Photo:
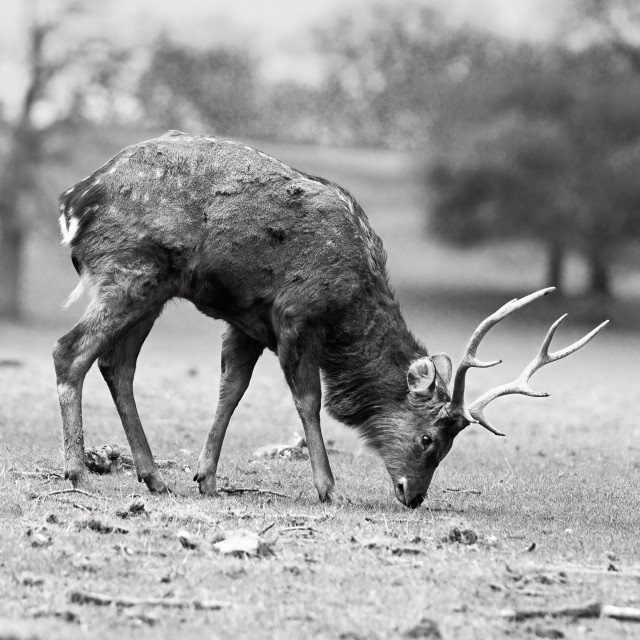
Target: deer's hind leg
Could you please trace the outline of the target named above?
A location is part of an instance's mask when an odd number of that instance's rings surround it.
[[[144,481],[149,490],[154,493],[166,493],[168,489],[156,465],[139,417],[133,391],[133,383],[137,361],[141,348],[158,316],[158,312],[141,321],[125,336],[115,343],[115,345],[99,357],[98,365],[103,377],[109,388],[124,429],[131,450],[139,482]]]
[[[248,387],[255,365],[263,350],[263,346],[239,330],[229,325],[223,337],[221,363],[221,375],[218,404],[213,425],[209,433],[204,447],[199,457],[197,471],[194,478],[199,484],[200,494],[216,496],[216,477],[218,461],[228,425],[234,411]]]
[[[111,273],[103,274],[98,282],[89,275],[85,276],[92,285],[94,296],[84,315],[74,327],[55,344],[53,354],[63,426],[63,436],[65,463],[65,476],[76,486],[81,483],[87,472],[84,463],[84,444],[82,418],[82,387],[87,372],[98,357],[114,348],[138,323],[150,317],[157,317],[164,304],[171,296],[169,291],[152,285],[158,281],[153,269],[127,270],[123,268],[117,271],[117,278]]]

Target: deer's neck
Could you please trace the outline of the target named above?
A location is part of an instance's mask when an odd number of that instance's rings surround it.
[[[327,337],[323,354],[322,368],[324,374],[326,407],[331,415],[349,426],[358,427],[369,423],[371,419],[397,407],[405,401],[407,393],[406,375],[412,360],[427,354],[426,348],[417,341],[408,328],[395,299],[390,293],[383,296],[373,304],[362,305],[358,310],[357,317],[344,318]]]

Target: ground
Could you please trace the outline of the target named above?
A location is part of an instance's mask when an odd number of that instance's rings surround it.
[[[601,619],[546,618],[517,623],[501,616],[504,609],[550,608],[591,603],[640,607],[640,422],[640,398],[637,389],[640,336],[632,330],[635,303],[619,312],[621,319],[581,352],[536,374],[533,387],[552,392],[551,399],[512,397],[498,400],[487,414],[508,436],[501,439],[474,425],[463,431],[435,476],[427,502],[414,512],[397,502],[383,463],[361,446],[355,434],[323,415],[324,433],[333,450],[329,457],[344,499],[338,504],[318,504],[307,460],[253,460],[252,453],[262,445],[291,441],[301,426],[275,357],[266,353],[231,424],[221,457],[219,486],[269,491],[201,499],[191,477],[215,409],[222,325],[206,319],[185,303],[169,307],[143,348],[135,385],[139,408],[155,456],[177,463],[162,472],[172,490],[171,496],[151,496],[129,471],[91,477],[88,494],[48,493],[69,487],[57,474],[61,467],[60,422],[50,348],[83,309],[61,313],[48,299],[61,300],[75,282],[63,250],[50,247],[51,266],[29,290],[31,308],[48,308],[21,325],[0,323],[0,638],[71,638],[117,633],[122,638],[297,638],[306,637],[351,639],[417,637],[470,638],[527,637],[638,638],[639,623]],[[446,351],[457,361],[474,326],[502,301],[534,289],[537,265],[515,277],[513,265],[484,256],[461,286],[464,259],[438,269],[417,233],[417,172],[407,175],[408,161],[362,153],[363,164],[340,180],[366,205],[389,250],[392,273],[410,325],[433,351]],[[566,305],[579,314],[556,335],[557,346],[567,345],[600,319],[605,310],[575,301],[543,300],[537,309],[508,320],[483,342],[481,357],[504,359],[502,367],[469,373],[468,397],[513,377],[532,357],[547,327]],[[86,446],[126,442],[114,407],[97,369],[88,375],[84,395]],[[117,597],[159,597],[222,602],[222,609],[209,611],[139,605],[128,608],[72,602],[71,594],[79,589]],[[220,530],[240,528],[259,533],[272,544],[274,556],[255,558],[227,557],[215,552],[212,541]],[[290,161],[315,173],[340,161],[340,154],[300,153]],[[396,186],[396,199],[379,194],[381,175]],[[121,518],[138,495],[145,511]],[[186,530],[198,547],[185,549],[177,535]],[[394,222],[383,217],[380,210],[395,203]],[[376,170],[380,179],[368,184],[363,176]],[[497,286],[479,288],[484,277]]]

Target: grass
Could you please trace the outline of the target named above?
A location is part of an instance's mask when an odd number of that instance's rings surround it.
[[[33,253],[26,282],[34,321],[24,325],[0,324],[0,597],[0,637],[78,638],[97,633],[130,637],[297,638],[306,637],[350,639],[416,637],[409,632],[425,617],[435,622],[444,638],[551,637],[554,630],[568,637],[637,638],[638,625],[607,620],[548,619],[516,624],[502,618],[501,609],[550,607],[594,601],[640,607],[639,580],[624,574],[640,571],[640,423],[640,398],[636,392],[640,335],[615,323],[583,351],[536,374],[533,386],[554,393],[548,401],[514,397],[498,401],[487,414],[509,437],[497,438],[475,426],[463,432],[436,474],[426,505],[411,512],[394,499],[391,483],[381,462],[361,448],[354,434],[324,415],[324,438],[333,441],[332,467],[346,500],[341,505],[318,504],[307,460],[252,460],[251,453],[264,444],[290,441],[301,426],[275,357],[267,353],[258,364],[252,383],[232,422],[221,457],[220,482],[223,486],[256,488],[288,495],[249,494],[201,499],[191,477],[215,409],[221,327],[182,304],[169,307],[143,348],[136,383],[138,406],[155,455],[178,462],[163,473],[174,493],[168,497],[150,496],[129,472],[91,478],[90,496],[70,493],[44,495],[68,486],[56,476],[36,477],[33,472],[61,470],[60,423],[50,349],[81,308],[62,314],[56,305],[75,283],[66,257],[45,234],[34,242],[48,247],[37,262]],[[483,256],[480,268],[458,259],[441,270],[419,234],[418,173],[408,159],[394,154],[338,153],[282,148],[291,164],[332,177],[331,167],[364,203],[389,250],[392,271],[409,323],[434,352],[447,351],[456,361],[477,321],[516,291],[520,294],[536,288],[535,271],[504,276],[504,254]],[[503,366],[469,374],[469,397],[516,375],[533,354],[559,308],[546,299],[537,309],[508,320],[483,342],[482,357],[504,359]],[[92,369],[84,386],[86,446],[125,441],[117,415],[99,373]],[[218,611],[84,605],[71,602],[70,593],[77,588],[118,596],[223,600],[231,605]],[[219,556],[211,544],[216,531],[235,528],[263,531],[275,550],[274,557],[251,559]],[[580,336],[604,312],[591,309],[563,327],[556,338],[559,348]],[[94,147],[87,171],[74,165],[51,170],[52,182],[72,182],[101,161]],[[125,521],[116,514],[130,504],[140,494],[146,511]],[[129,530],[125,533],[99,533],[84,526],[90,518]],[[454,528],[478,535],[474,545],[449,540]],[[186,529],[198,542],[197,550],[184,549],[176,535]],[[52,543],[33,547],[33,532],[41,532]],[[393,202],[400,203],[390,219],[381,214]]]
[[[639,607],[638,579],[624,578],[624,571],[638,570],[640,555],[638,532],[640,466],[638,462],[638,402],[625,384],[633,369],[639,339],[606,334],[585,351],[540,373],[536,387],[554,390],[551,400],[507,399],[491,411],[492,418],[509,433],[507,439],[496,438],[476,427],[464,432],[435,476],[427,506],[412,512],[396,502],[383,464],[360,449],[353,434],[325,417],[325,437],[335,441],[331,464],[348,502],[341,505],[319,505],[312,485],[308,461],[252,461],[250,452],[267,443],[289,441],[300,424],[274,357],[264,356],[230,428],[220,464],[222,485],[259,488],[285,494],[288,498],[250,494],[202,500],[190,476],[214,410],[220,327],[182,306],[169,310],[144,347],[137,379],[137,395],[143,420],[157,457],[177,460],[177,468],[163,471],[174,494],[170,497],[153,497],[128,473],[92,477],[91,490],[98,498],[65,493],[33,500],[29,496],[67,487],[63,480],[15,474],[60,468],[59,418],[48,350],[59,330],[4,326],[4,358],[18,360],[22,366],[0,368],[0,386],[7,391],[0,413],[4,457],[0,480],[2,523],[0,618],[26,620],[43,637],[78,638],[95,626],[128,636],[167,638],[208,633],[221,638],[251,637],[396,638],[427,616],[438,624],[444,637],[527,637],[541,629],[556,628],[570,635],[582,628],[589,637],[634,637],[638,627],[609,620],[514,623],[502,620],[500,609],[598,601]],[[212,612],[138,607],[127,609],[71,604],[69,593],[78,588],[114,595],[215,599],[231,602],[231,607]],[[533,348],[543,327],[527,329],[506,324],[485,352],[499,352],[506,362],[504,371],[478,372],[470,381],[470,395],[514,372]],[[90,373],[84,390],[87,446],[124,441],[108,392],[96,371]],[[258,532],[273,524],[264,537],[274,542],[275,558],[241,559],[217,556],[209,542],[217,530],[242,527]],[[128,533],[100,534],[81,526],[91,517],[129,529]],[[135,493],[144,499],[146,514],[123,521],[115,515],[129,506]],[[471,546],[445,541],[454,527],[473,530],[480,539]],[[466,336],[454,323],[437,337],[459,351]],[[52,546],[36,549],[26,531],[45,526]],[[185,528],[201,542],[197,551],[182,548],[176,534]],[[622,572],[595,574],[567,570],[587,567],[605,569],[612,564]],[[363,542],[382,536],[383,547],[369,549]],[[313,530],[282,531],[293,526],[310,526]],[[408,545],[416,555],[401,552]],[[189,324],[187,333],[175,328]]]

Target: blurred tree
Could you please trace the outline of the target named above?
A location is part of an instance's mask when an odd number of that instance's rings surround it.
[[[588,292],[605,297],[611,295],[611,270],[619,246],[640,226],[640,183],[637,179],[640,129],[640,81],[618,57],[596,47],[575,55],[559,50],[543,53],[527,47],[516,50],[506,63],[481,73],[451,91],[452,110],[445,109],[435,129],[442,129],[436,140],[440,152],[430,168],[430,182],[433,189],[432,225],[435,231],[445,238],[465,245],[513,237],[537,239],[547,247],[547,283],[562,287],[562,265],[568,249],[583,254],[589,270]],[[475,89],[485,83],[484,91]]]
[[[346,13],[327,27],[316,31],[317,48],[326,61],[326,79],[323,90],[334,99],[328,104],[327,117],[334,123],[332,105],[350,105],[346,117],[351,137],[347,142],[390,146],[417,147],[424,145],[428,135],[430,116],[437,108],[442,85],[465,76],[472,62],[500,55],[501,41],[471,30],[452,29],[436,11],[417,2],[397,4],[378,4],[356,17]]]
[[[43,157],[46,136],[58,123],[79,117],[86,97],[97,87],[104,89],[109,87],[124,56],[114,56],[112,49],[101,45],[97,56],[93,45],[101,39],[85,37],[70,39],[62,33],[64,28],[81,14],[80,4],[70,1],[52,2],[45,6],[44,12],[35,0],[30,0],[24,4],[27,13],[26,34],[27,52],[25,70],[26,85],[15,118],[8,120],[9,127],[6,151],[0,156],[0,317],[18,318],[21,310],[20,281],[27,235],[31,228],[25,212],[25,200],[39,193],[38,166]],[[43,107],[48,116],[42,121],[37,121],[36,115],[39,107]],[[61,80],[67,91],[60,91],[55,83]],[[61,96],[75,98],[58,101]]]
[[[15,318],[20,315],[20,278],[24,246],[27,232],[26,223],[20,212],[20,198],[31,185],[33,178],[33,165],[39,159],[41,142],[32,125],[32,113],[36,103],[54,72],[54,68],[45,64],[43,57],[43,48],[45,40],[53,26],[33,23],[29,29],[29,79],[17,119],[10,134],[8,149],[0,169],[0,316]]]
[[[139,98],[145,111],[167,128],[203,124],[225,134],[247,134],[256,113],[256,86],[255,61],[246,50],[223,47],[207,50],[198,50],[170,41],[164,34],[153,44],[151,62],[140,80]]]
[[[462,245],[468,245],[521,237],[537,239],[547,247],[547,281],[562,289],[564,260],[571,237],[572,200],[570,190],[571,147],[564,130],[552,121],[541,119],[529,120],[516,112],[476,132],[467,152],[456,157],[439,158],[432,167],[430,180],[434,196],[432,227],[439,236]]]

